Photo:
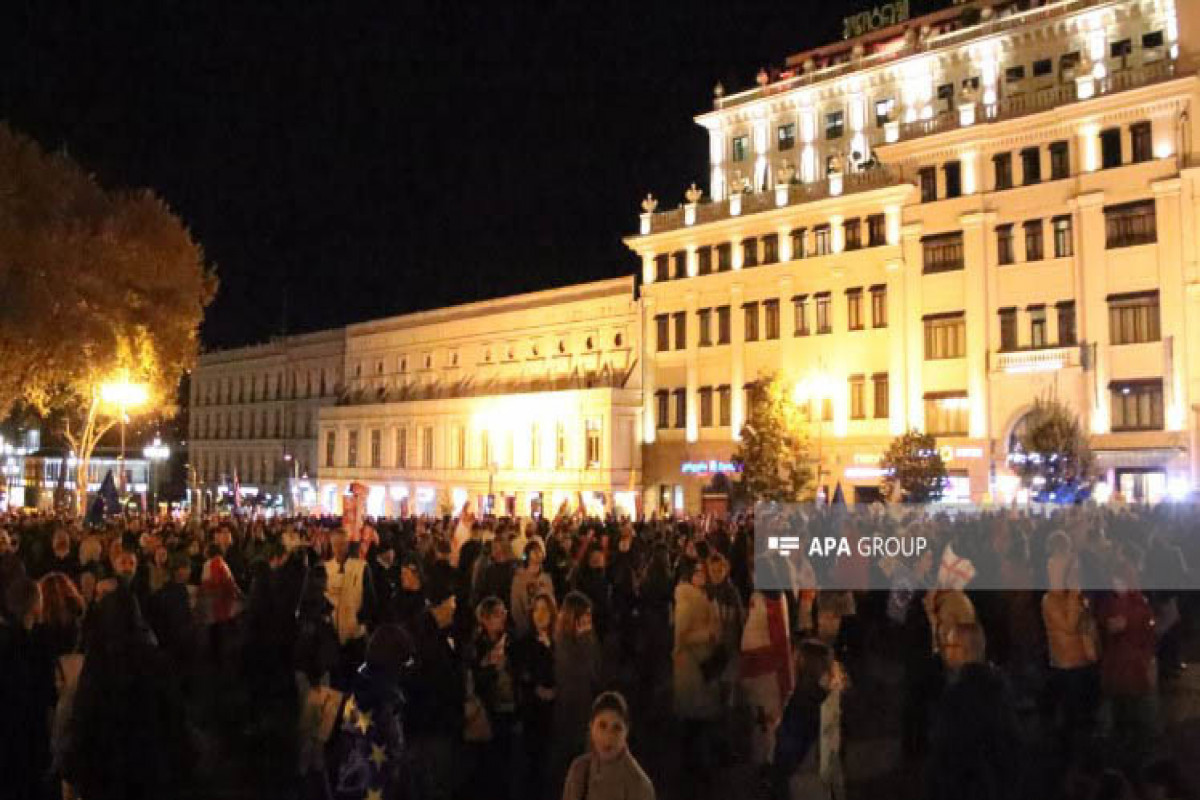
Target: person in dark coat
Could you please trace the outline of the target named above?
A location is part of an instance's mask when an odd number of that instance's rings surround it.
[[[65,757],[64,776],[87,800],[151,800],[182,795],[190,782],[190,768],[194,761],[183,702],[165,655],[157,649],[141,620],[134,594],[123,583],[103,598],[95,607],[95,616],[85,636],[85,662],[76,693],[68,747]]]
[[[169,562],[172,578],[151,597],[148,609],[149,621],[160,646],[177,670],[188,670],[195,654],[196,628],[190,605],[188,583],[191,573],[191,565],[186,553],[178,552],[171,555]]]
[[[398,623],[410,627],[426,609],[428,605],[423,588],[425,581],[420,561],[415,555],[409,555],[401,562],[399,570],[399,586],[395,599],[395,616]]]
[[[514,655],[516,666],[519,712],[522,728],[525,760],[524,781],[525,795],[535,800],[550,796],[552,788],[547,785],[547,761],[553,728],[556,691],[555,686],[554,631],[557,608],[554,598],[550,593],[542,593],[535,597],[531,609],[531,629],[527,636],[518,641]]]
[[[0,618],[0,709],[0,787],[4,797],[14,800],[42,800],[49,797],[50,741],[50,712],[56,701],[53,662],[41,636],[34,632],[41,613],[41,594],[37,583],[22,574],[10,579],[4,593],[4,613]]]
[[[408,740],[411,762],[414,766],[415,797],[419,800],[444,800],[454,795],[456,763],[455,758],[462,738],[465,695],[464,660],[452,629],[456,608],[456,599],[452,587],[443,583],[434,583],[427,587],[429,607],[413,624],[415,664],[405,688],[409,701],[405,730]]]

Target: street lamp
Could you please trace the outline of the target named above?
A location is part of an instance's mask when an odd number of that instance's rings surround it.
[[[112,380],[101,385],[99,391],[100,400],[118,410],[120,427],[119,492],[123,495],[125,486],[125,426],[128,420],[128,411],[144,405],[149,401],[149,391],[146,384],[132,382],[126,372]]]
[[[170,448],[161,442],[160,437],[156,436],[152,444],[144,447],[143,454],[149,465],[148,490],[153,489],[151,509],[157,509],[157,486],[154,479],[154,463],[167,460],[170,456]]]
[[[817,471],[816,480],[818,493],[822,490],[823,464],[823,436],[825,403],[832,400],[836,396],[837,388],[831,376],[822,371],[818,371],[795,383],[793,398],[796,405],[801,407],[808,406],[810,421],[815,422],[817,431]],[[819,408],[815,415],[812,410],[812,405],[815,401]]]

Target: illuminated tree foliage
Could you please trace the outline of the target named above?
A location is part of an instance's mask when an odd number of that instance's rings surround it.
[[[115,412],[100,401],[99,386],[117,375],[146,386],[148,396],[142,412],[174,414],[174,398],[181,375],[193,365],[198,350],[198,326],[216,290],[216,275],[206,267],[201,249],[166,204],[149,190],[106,190],[64,153],[48,153],[27,137],[0,124],[0,334],[0,417],[21,401],[42,412],[57,409],[76,421],[67,436],[84,462],[101,435],[116,422]]]
[[[1017,438],[1020,451],[1013,460],[1025,486],[1035,487],[1039,492],[1056,493],[1066,489],[1076,489],[1090,484],[1095,462],[1086,434],[1077,415],[1064,403],[1052,398],[1039,398],[1022,422]]]
[[[947,478],[946,467],[939,453],[935,437],[913,429],[894,439],[883,456],[881,464],[885,471],[883,489],[886,496],[893,498],[898,490],[903,503],[924,503],[939,500],[942,496]]]
[[[775,376],[753,383],[748,396],[747,420],[741,430],[741,442],[732,459],[741,470],[741,479],[734,485],[737,497],[751,502],[762,501],[792,502],[810,498],[813,487],[813,475],[803,414],[792,400],[787,386]]]

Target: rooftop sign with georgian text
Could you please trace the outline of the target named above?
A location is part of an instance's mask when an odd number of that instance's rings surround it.
[[[843,39],[850,39],[906,21],[910,18],[910,0],[893,0],[844,18]]]

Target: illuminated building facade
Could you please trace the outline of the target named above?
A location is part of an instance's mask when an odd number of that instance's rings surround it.
[[[245,496],[289,497],[300,506],[316,505],[317,426],[319,409],[335,402],[344,387],[345,329],[334,329],[321,332],[280,337],[263,344],[202,354],[190,382],[188,448],[189,463],[196,471],[202,494],[211,502],[232,491],[235,473]]]
[[[840,484],[848,501],[872,499],[880,482],[879,458],[892,437],[912,427],[935,434],[952,475],[951,499],[1006,500],[1018,495],[1016,434],[1036,397],[1053,395],[1070,404],[1090,431],[1106,490],[1150,501],[1191,490],[1200,482],[1200,227],[1191,104],[1197,96],[1195,48],[1200,42],[1200,3],[1171,0],[1063,0],[1042,3],[969,2],[791,57],[783,73],[761,73],[756,88],[735,95],[717,91],[713,108],[696,119],[710,134],[709,195],[690,188],[681,207],[660,212],[648,197],[638,233],[625,241],[642,260],[643,460],[647,506],[699,511],[734,450],[746,414],[746,385],[775,372],[797,385],[797,401],[810,411],[826,492]]]
[[[336,405],[321,409],[318,452],[321,506],[336,513],[351,482],[366,484],[368,515],[447,514],[469,501],[474,508],[524,516],[540,511],[551,515],[567,500],[572,508],[581,501],[596,513],[614,509],[635,514],[641,487],[638,430],[641,412],[638,311],[632,276],[350,325],[346,330],[345,361],[346,391]]]

